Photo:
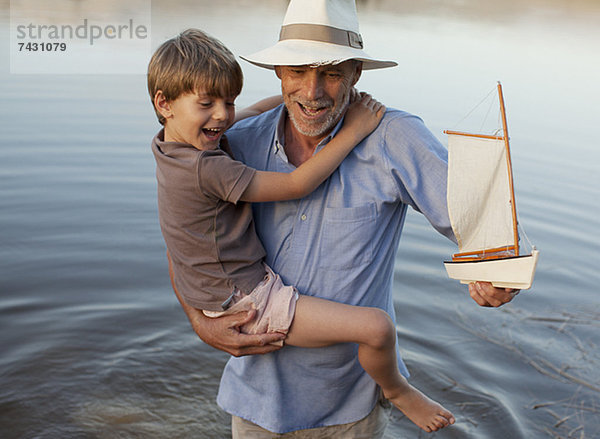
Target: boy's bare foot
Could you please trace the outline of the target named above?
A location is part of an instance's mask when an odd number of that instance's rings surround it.
[[[407,382],[405,387],[395,395],[388,395],[384,390],[384,395],[401,411],[414,423],[426,432],[433,432],[455,423],[455,419],[453,415],[441,405],[427,397],[427,396],[412,386]]]

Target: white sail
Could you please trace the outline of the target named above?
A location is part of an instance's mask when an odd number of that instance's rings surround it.
[[[451,224],[458,242],[460,253],[471,252],[513,245],[514,237],[510,187],[505,145],[504,140],[469,136],[449,133],[448,139],[449,159],[447,203]]]

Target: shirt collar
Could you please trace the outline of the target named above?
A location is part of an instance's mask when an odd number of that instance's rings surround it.
[[[273,146],[273,154],[281,154],[287,163],[287,157],[284,150],[285,132],[284,130],[285,126],[285,122],[287,115],[287,110],[285,109],[285,105],[281,105],[279,120],[277,124]]]
[[[285,143],[285,124],[288,114],[284,104],[280,113],[279,120],[277,124],[273,146],[272,148],[273,154],[281,156],[285,162],[288,162],[284,147]],[[341,128],[343,123],[343,116],[339,122],[335,125],[330,134],[323,139],[317,146],[315,150],[315,154],[333,138]]]

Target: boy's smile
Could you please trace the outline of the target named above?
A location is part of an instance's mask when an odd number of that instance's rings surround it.
[[[184,94],[168,104],[167,114],[162,114],[166,117],[165,130],[165,141],[184,143],[190,144],[200,150],[209,150],[217,148],[221,137],[225,131],[233,122],[235,115],[235,97],[225,98],[210,96],[201,91],[197,94],[193,93]]]

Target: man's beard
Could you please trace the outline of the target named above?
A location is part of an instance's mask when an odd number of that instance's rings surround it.
[[[296,120],[295,113],[290,111],[288,111],[289,116],[296,130],[301,134],[310,137],[319,137],[329,132],[341,118],[348,106],[349,94],[348,94],[342,98],[342,104],[332,112],[328,114],[325,120],[321,122],[315,123],[308,122],[304,119]],[[299,102],[303,105],[316,108],[330,105],[330,100],[326,98],[317,100],[308,102]],[[292,105],[296,104],[300,101],[293,101]]]

